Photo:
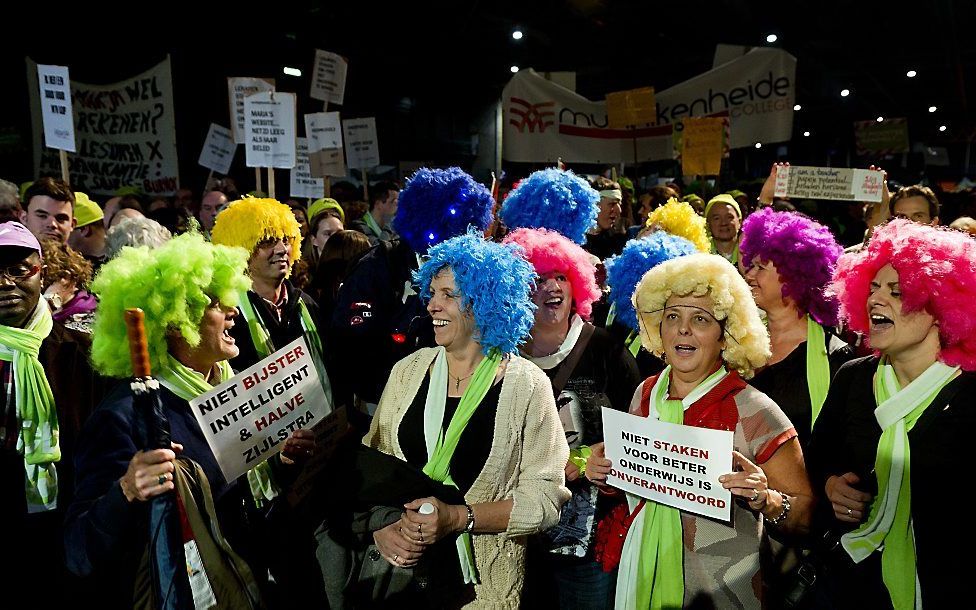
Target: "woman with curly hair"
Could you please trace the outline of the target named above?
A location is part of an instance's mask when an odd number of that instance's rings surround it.
[[[896,219],[876,229],[865,250],[841,257],[830,288],[839,300],[841,318],[855,331],[866,333],[874,355],[848,362],[837,372],[812,436],[809,453],[813,482],[828,497],[824,512],[833,535],[841,534],[838,552],[830,556],[831,568],[821,582],[827,602],[836,607],[957,608],[968,595],[972,578],[969,562],[944,560],[949,546],[962,551],[976,547],[976,530],[946,513],[945,493],[959,488],[961,480],[976,464],[969,449],[976,420],[976,315],[972,312],[976,293],[976,241],[961,233]]]
[[[471,600],[477,605],[518,609],[524,576],[526,536],[555,526],[569,493],[564,484],[564,471],[569,451],[560,424],[549,380],[539,368],[515,354],[518,346],[529,333],[533,319],[530,289],[533,272],[514,246],[491,243],[472,232],[430,247],[429,258],[414,276],[433,321],[437,347],[422,349],[395,364],[364,443],[418,467],[433,480],[452,484],[463,494],[465,503],[450,505],[430,496],[407,503],[402,516],[372,532],[379,554],[397,569],[414,567],[433,543],[441,539],[457,539],[457,561],[454,565],[468,585],[459,598],[444,602],[449,608]],[[426,502],[433,506],[433,511],[420,510]]]
[[[663,205],[655,209],[648,215],[645,225],[640,234],[641,237],[659,231],[664,231],[692,242],[699,251],[708,253],[711,247],[705,219],[695,211],[690,203],[672,198]]]
[[[85,289],[92,278],[92,264],[79,253],[58,240],[46,238],[40,240],[44,260],[43,275],[44,296],[51,305],[53,319],[62,323],[69,328],[90,334],[97,302],[93,296]]]
[[[116,379],[133,376],[123,312],[135,306],[144,310],[150,368],[160,383],[160,400],[171,429],[172,448],[142,451],[138,439],[142,437],[129,383],[119,383],[89,418],[78,441],[76,494],[66,520],[66,544],[69,570],[106,582],[104,607],[131,607],[139,585],[137,570],[147,545],[149,500],[157,496],[173,492],[177,454],[199,463],[212,488],[220,529],[235,550],[252,566],[254,576],[262,581],[266,575],[269,558],[259,544],[257,532],[264,515],[256,504],[269,471],[274,471],[277,482],[285,481],[296,460],[303,461],[315,446],[311,431],[297,430],[284,443],[284,451],[236,480],[226,480],[188,402],[234,376],[228,361],[239,352],[228,331],[234,326],[238,300],[251,283],[245,275],[248,253],[242,249],[208,244],[199,234],[183,234],[156,248],[127,248],[103,266],[91,289],[99,298],[91,357],[97,372]]]
[[[813,501],[794,427],[774,402],[745,382],[769,357],[768,337],[748,288],[736,269],[719,255],[693,254],[667,261],[646,272],[632,297],[645,349],[666,359],[668,365],[660,375],[647,379],[635,393],[630,413],[667,422],[734,432],[732,460],[738,469],[717,479],[735,497],[731,525],[681,513],[676,509],[627,495],[632,518],[623,546],[616,590],[616,608],[729,607],[760,607],[762,598],[759,554],[766,524],[792,533],[806,530]],[[611,466],[602,446],[595,446],[585,469],[588,479],[604,486]]]
[[[828,228],[796,212],[780,212],[765,208],[750,215],[743,224],[740,250],[746,271],[745,276],[757,305],[765,313],[772,353],[766,367],[757,372],[751,383],[775,401],[789,417],[797,430],[801,447],[805,448],[828,391],[831,379],[841,365],[854,357],[854,351],[831,330],[837,323],[837,305],[835,299],[823,294],[843,249]]]
[[[518,245],[533,268],[535,281],[532,297],[536,310],[530,337],[521,348],[522,355],[544,370],[551,381],[563,429],[571,451],[564,473],[573,496],[562,511],[559,526],[542,534],[530,564],[531,584],[538,601],[550,602],[556,594],[561,608],[604,608],[611,600],[613,572],[605,572],[594,556],[593,537],[599,522],[614,505],[606,498],[600,499],[598,492],[581,474],[590,445],[603,440],[602,408],[606,406],[626,412],[633,392],[640,380],[634,357],[606,331],[589,323],[592,305],[602,295],[595,281],[595,268],[587,252],[558,233],[541,229],[518,229],[508,235],[503,242]]]

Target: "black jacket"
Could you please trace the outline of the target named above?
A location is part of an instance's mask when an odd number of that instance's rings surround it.
[[[303,335],[298,301],[304,301],[313,322],[319,319],[317,306],[310,296],[294,287],[289,280],[285,280],[284,285],[288,295],[281,322],[278,321],[270,306],[258,295],[252,291],[248,291],[247,295],[253,308],[264,323],[275,349],[280,349],[292,341]],[[258,353],[251,338],[248,324],[239,314],[230,332],[240,351],[239,355],[229,362],[235,371],[242,371],[262,360]]]

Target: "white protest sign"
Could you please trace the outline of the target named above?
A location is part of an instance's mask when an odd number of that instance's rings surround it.
[[[309,158],[308,142],[306,138],[296,138],[296,163],[290,172],[290,196],[294,198],[300,197],[304,198],[317,199],[325,197],[324,179],[312,177]]]
[[[346,76],[348,64],[346,59],[337,54],[317,49],[315,55],[311,83],[310,98],[341,105],[343,104]]]
[[[270,91],[257,93],[246,98],[244,102],[246,166],[251,167],[269,167],[290,169],[296,165],[296,99],[294,94]]]
[[[717,478],[732,471],[733,432],[673,424],[603,408],[603,421],[606,457],[614,464],[607,480],[608,484],[635,495],[688,512],[727,522],[731,519],[731,492],[723,487]]]
[[[881,201],[884,178],[883,171],[872,170],[799,166],[777,167],[775,183],[775,196],[832,200],[875,202]]]
[[[37,64],[37,73],[40,90],[41,110],[44,128],[45,141],[46,147],[72,152],[76,151],[69,73],[68,68],[63,66]]]
[[[348,119],[342,121],[347,166],[351,168],[362,169],[370,169],[380,164],[380,159],[376,131],[375,118],[370,117],[361,119]]]
[[[305,127],[305,134],[309,141],[309,152],[315,152],[326,149],[337,149],[343,147],[339,112],[324,112],[304,115]]]
[[[272,79],[266,79],[250,77],[230,77],[227,78],[230,114],[230,123],[232,128],[235,143],[245,143],[244,120],[244,100],[249,96],[259,92],[274,91],[276,82]]]
[[[207,136],[200,154],[198,164],[222,175],[227,175],[233,160],[237,145],[234,141],[231,130],[217,124],[211,123]]]
[[[318,178],[331,177],[343,177],[347,175],[342,148],[336,149],[327,149],[310,153],[309,158],[311,175]]]
[[[190,407],[227,480],[232,481],[280,451],[284,442],[295,430],[312,427],[331,413],[332,409],[318,377],[312,353],[301,336],[280,350],[190,402]]]

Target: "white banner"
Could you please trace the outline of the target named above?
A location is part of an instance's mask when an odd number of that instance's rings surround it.
[[[294,198],[302,198],[317,199],[325,197],[324,179],[312,177],[309,159],[308,139],[304,138],[296,138],[296,165],[289,171],[290,191],[290,196]]]
[[[257,93],[244,99],[246,166],[251,167],[268,167],[290,169],[296,165],[296,94],[270,91]]]
[[[301,336],[280,350],[190,402],[190,407],[227,481],[232,481],[280,451],[284,442],[294,430],[313,427],[332,412],[332,406],[327,400],[312,360],[314,356]]]
[[[606,457],[612,462],[612,469],[607,480],[608,484],[630,493],[674,508],[727,522],[731,519],[731,492],[723,487],[717,478],[732,471],[733,432],[666,423],[653,418],[637,416],[603,407],[603,421]]]
[[[344,94],[348,64],[345,58],[337,54],[317,49],[315,55],[312,74],[310,96],[311,98],[340,105],[343,104]]]
[[[235,143],[241,144],[245,142],[244,121],[244,100],[249,96],[261,92],[273,91],[275,87],[275,79],[268,79],[249,77],[227,77],[230,121]]]
[[[37,65],[37,75],[40,88],[40,101],[44,127],[45,145],[49,148],[76,152],[69,72],[67,67],[51,65]]]
[[[324,112],[304,115],[305,133],[309,141],[309,152],[315,152],[326,149],[337,149],[343,146],[341,125],[340,124],[340,112]]]
[[[808,198],[830,200],[875,202],[881,202],[884,177],[883,171],[858,169],[797,166],[776,168],[775,189],[774,196],[781,197]]]
[[[364,169],[370,169],[380,164],[380,159],[376,131],[375,118],[370,117],[361,119],[348,119],[342,121],[346,158],[346,163],[349,168]]]
[[[729,116],[731,123],[731,148],[738,148],[790,140],[792,131],[796,59],[784,51],[770,48],[756,48],[746,54],[676,86],[656,93],[656,126],[631,129],[609,129],[605,101],[594,102],[547,80],[529,68],[516,73],[503,91],[503,158],[515,162],[555,162],[559,157],[568,162],[593,163],[634,163],[634,141],[636,137],[638,161],[672,158],[671,128],[673,121],[686,117]]]
[[[237,146],[234,140],[231,130],[212,122],[199,157],[198,164],[219,174],[228,175]]]
[[[68,156],[72,190],[89,193],[113,195],[122,186],[136,186],[149,195],[173,195],[178,187],[178,165],[170,59],[168,57],[157,65],[134,77],[108,85],[94,85],[71,81],[71,93],[75,124],[76,154]],[[42,146],[40,105],[36,65],[28,58],[28,74],[32,84],[30,88],[34,142],[35,175],[60,175],[60,161],[57,152]]]

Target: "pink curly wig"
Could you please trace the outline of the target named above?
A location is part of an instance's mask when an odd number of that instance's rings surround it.
[[[794,212],[778,212],[770,208],[764,208],[749,215],[743,223],[740,247],[741,259],[748,269],[754,257],[774,263],[782,284],[782,296],[793,300],[801,314],[809,314],[822,325],[835,326],[837,319],[837,302],[823,292],[831,280],[837,261],[844,250],[828,228],[809,218]]]
[[[588,321],[592,312],[592,303],[599,299],[602,294],[595,280],[595,268],[588,253],[579,246],[557,232],[544,229],[523,229],[515,229],[505,237],[504,242],[518,244],[524,251],[526,258],[539,276],[555,271],[565,273],[572,287],[575,311],[582,318]]]
[[[867,307],[871,283],[879,270],[890,263],[898,274],[904,313],[924,310],[938,320],[941,346],[940,361],[970,371],[976,370],[976,316],[971,309],[976,298],[976,240],[962,233],[915,223],[907,220],[896,219],[883,226],[876,228],[867,248],[858,253],[844,255],[839,261],[829,291],[835,294],[840,304],[840,315],[854,331],[866,334],[870,328]]]

